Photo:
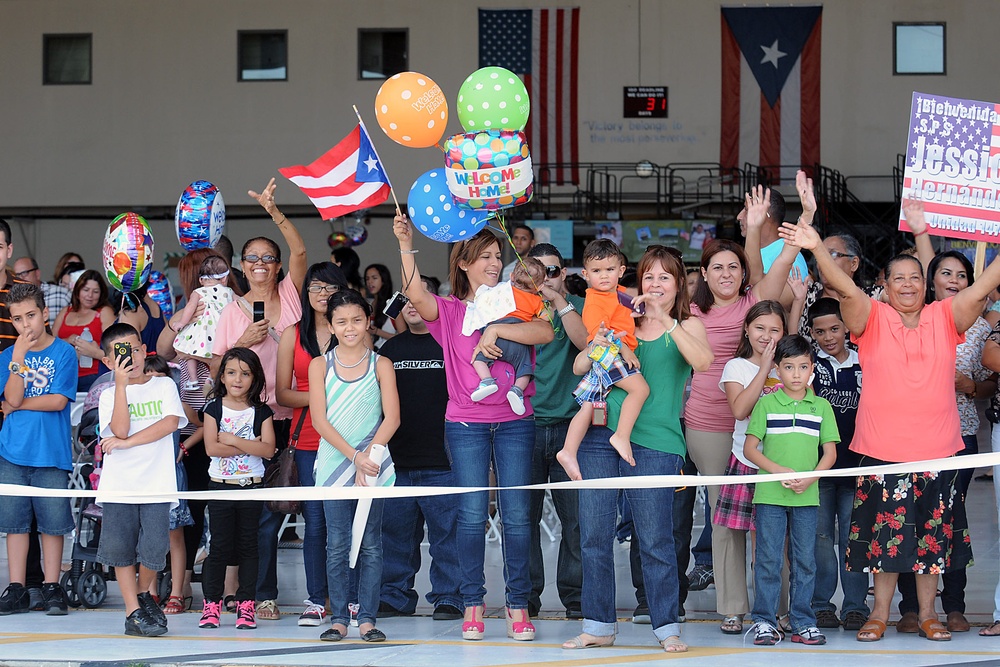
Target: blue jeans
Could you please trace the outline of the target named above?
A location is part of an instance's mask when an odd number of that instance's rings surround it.
[[[756,541],[754,572],[754,601],[751,614],[754,622],[767,622],[773,626],[779,610],[779,600],[782,582],[781,572],[785,554],[786,537],[790,564],[790,597],[789,612],[792,627],[796,633],[817,624],[811,605],[816,579],[815,553],[817,516],[817,507],[789,507],[761,504],[756,504],[755,509]]]
[[[624,493],[630,505],[635,533],[639,541],[644,581],[655,636],[659,641],[681,634],[678,618],[677,567],[673,538],[672,507],[675,492],[672,487],[641,489],[626,489]],[[617,489],[579,490],[579,509],[583,571],[582,610],[584,615],[583,632],[597,636],[608,636],[616,633],[614,542],[617,517]],[[578,458],[584,479],[588,479],[678,474],[683,464],[682,457],[633,445],[636,467],[629,466],[609,444],[611,431],[604,427],[591,427],[580,446]]]
[[[353,522],[358,501],[354,500],[323,500],[327,537],[327,557],[326,561],[327,583],[330,599],[330,616],[331,624],[349,625],[350,619],[349,603],[352,596],[350,557]],[[378,609],[382,567],[381,529],[384,501],[380,499],[373,499],[363,535],[359,554],[355,570],[358,574],[357,601],[360,607],[358,614],[358,624],[375,623]]]
[[[553,490],[551,494],[554,507],[560,521],[562,534],[557,557],[556,584],[560,599],[565,609],[578,608],[580,604],[582,581],[582,572],[578,510],[578,492],[574,490]],[[536,424],[531,484],[570,481],[565,471],[555,458],[565,441],[569,420],[555,424],[542,426]],[[545,586],[544,564],[542,555],[540,522],[542,518],[545,491],[531,491],[531,539],[530,568],[532,585],[531,602],[533,607],[540,608],[540,598]]]
[[[818,514],[815,549],[816,567],[815,590],[812,599],[812,608],[815,613],[824,610],[836,612],[836,606],[830,602],[837,590],[838,574],[844,594],[841,612],[842,619],[849,612],[856,611],[867,617],[870,612],[866,602],[869,577],[867,573],[847,571],[845,566],[851,521],[851,516],[856,490],[855,478],[823,478],[818,481],[820,502]],[[838,545],[837,549],[834,544],[835,535]]]
[[[301,513],[305,523],[303,539],[303,557],[307,595],[311,603],[325,606],[327,595],[326,554],[326,526],[323,508],[323,501],[303,501]],[[296,449],[294,457],[298,471],[300,487],[314,487],[314,466],[317,452]]]
[[[406,614],[414,613],[419,597],[414,588],[415,577],[421,566],[421,545],[426,520],[431,562],[429,573],[431,590],[426,596],[427,601],[435,607],[446,604],[461,608],[462,604],[459,594],[459,571],[460,563],[455,529],[457,522],[457,498],[452,495],[408,498],[391,498],[384,501],[382,528],[382,552],[383,562],[380,597],[382,603]],[[454,480],[450,470],[396,468],[396,486],[454,486]]]
[[[534,421],[532,417],[501,423],[479,423],[445,422],[445,442],[457,486],[485,487],[489,485],[489,470],[492,463],[498,487],[497,502],[503,525],[503,550],[506,606],[512,609],[526,609],[531,587],[529,564],[530,537],[529,518],[530,495],[528,491],[501,488],[528,484],[530,480],[534,435]],[[457,544],[458,548],[461,598],[465,607],[484,605],[485,592],[485,527],[488,518],[489,494],[484,491],[461,494],[458,498]]]

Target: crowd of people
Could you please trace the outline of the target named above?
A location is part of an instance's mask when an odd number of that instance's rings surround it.
[[[274,202],[275,181],[251,195],[272,219],[279,242],[264,235],[245,241],[235,263],[230,240],[184,255],[178,268],[186,305],[168,318],[143,287],[128,295],[110,294],[101,274],[67,253],[49,284],[33,258],[15,256],[9,226],[0,219],[0,380],[3,387],[0,483],[64,489],[73,466],[70,409],[76,399],[98,412],[97,503],[104,511],[97,560],[115,573],[125,604],[125,633],[138,636],[163,635],[169,616],[193,609],[192,577],[200,546],[209,544],[201,575],[201,629],[219,628],[228,610],[241,630],[279,619],[277,551],[282,511],[239,494],[262,486],[280,451],[292,448],[300,486],[366,486],[394,476],[396,486],[494,486],[502,531],[506,636],[531,642],[545,584],[540,532],[545,492],[522,487],[549,482],[683,474],[742,476],[738,482],[707,487],[706,526],[692,553],[695,486],[551,491],[562,529],[555,583],[567,618],[582,620],[581,632],[563,644],[565,650],[609,646],[617,636],[614,541],[627,539],[637,604],[632,622],[649,624],[663,651],[687,652],[681,633],[688,593],[714,584],[722,633],[743,635],[748,613],[754,644],[825,644],[824,630],[843,627],[865,643],[882,639],[896,588],[902,595],[896,629],[941,642],[971,628],[965,615],[966,568],[973,564],[965,502],[972,470],[823,477],[822,470],[917,462],[977,452],[978,399],[990,397],[995,418],[1000,364],[1000,263],[994,261],[978,276],[960,253],[934,254],[920,202],[903,202],[916,252],[894,257],[873,289],[860,283],[861,246],[847,234],[820,235],[811,223],[816,207],[811,181],[801,171],[795,181],[803,214],[787,223],[781,194],[755,187],[737,218],[746,242],[706,239],[698,267],[686,267],[676,249],[652,244],[632,268],[614,242],[599,238],[586,247],[575,287],[560,251],[522,224],[510,231],[517,257],[504,266],[502,237],[488,228],[452,246],[447,272],[448,294],[418,267],[412,224],[401,214],[392,222],[401,264],[397,284],[387,262],[362,267],[356,252],[341,247],[328,260],[309,265],[303,238]],[[487,639],[485,553],[491,494],[479,491],[457,495],[375,499],[370,504],[340,499],[301,502],[306,591],[298,625],[324,628],[320,640],[342,641],[356,619],[362,641],[385,641],[377,619],[415,614],[425,524],[431,552],[429,601],[435,620],[461,620],[463,640]],[[67,498],[9,497],[0,507],[0,531],[7,534],[9,585],[0,597],[0,615],[36,610],[66,615],[68,597],[59,582],[64,538],[75,530]],[[164,500],[184,489],[224,491],[210,500]],[[994,620],[980,635],[1000,636],[1000,584]],[[159,599],[156,573],[171,572],[170,593]],[[748,482],[757,472],[783,474],[779,481]],[[938,619],[935,602],[939,580],[945,623]],[[364,526],[352,554],[352,524]]]

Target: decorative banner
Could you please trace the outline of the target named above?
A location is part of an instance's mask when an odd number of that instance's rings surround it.
[[[968,240],[997,242],[1000,238],[1000,104],[925,94],[914,92],[912,98],[909,135],[907,145],[902,197],[923,200],[929,232],[934,235]],[[899,228],[908,232],[904,217],[900,211]]]
[[[226,216],[225,204],[220,191],[214,184],[204,180],[198,180],[190,184],[181,194],[175,212],[175,225],[178,241],[185,250],[190,251],[197,249],[214,247],[225,230]]]
[[[457,204],[462,208],[476,210],[482,209],[495,210],[521,205],[530,201],[533,190],[533,174],[529,150],[522,132],[497,129],[451,136],[445,143],[445,163],[448,188]]]
[[[977,242],[966,240],[944,238],[941,242],[939,249],[940,253],[952,250],[962,253],[968,258],[970,262],[975,263],[975,259]],[[992,262],[1000,253],[1000,245],[994,243],[986,244],[985,253],[985,261],[986,265]]]
[[[532,228],[535,235],[535,243],[549,243],[558,249],[566,263],[573,258],[573,220],[540,220],[532,219],[525,222]]]
[[[650,245],[663,245],[678,249],[683,254],[683,261],[687,264],[694,264],[700,261],[704,244],[715,237],[715,222],[706,220],[648,220],[646,221],[627,221],[622,224],[622,238],[621,248],[630,261],[638,261]]]
[[[152,267],[153,247],[153,238],[147,222],[140,216],[132,212],[127,212],[119,215],[112,221],[107,229],[103,245],[103,263],[108,280],[112,287],[126,293],[132,292],[142,286],[147,280]]]

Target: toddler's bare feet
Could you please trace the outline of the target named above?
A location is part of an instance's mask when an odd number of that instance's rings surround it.
[[[621,437],[616,431],[610,438],[610,443],[620,455],[629,465],[634,467],[636,464],[633,456],[631,444],[629,440]]]
[[[556,455],[556,459],[564,469],[570,479],[575,481],[582,480],[582,476],[576,456],[569,453],[564,450],[560,450]]]

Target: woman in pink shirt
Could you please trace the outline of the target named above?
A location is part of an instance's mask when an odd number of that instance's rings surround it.
[[[538,318],[519,324],[492,324],[468,336],[461,334],[467,308],[480,286],[496,287],[503,268],[500,241],[487,228],[454,246],[450,261],[452,296],[443,298],[429,293],[420,278],[412,245],[413,229],[407,217],[396,216],[393,231],[398,240],[402,266],[402,282],[407,297],[428,326],[430,333],[443,349],[449,401],[446,408],[445,443],[458,486],[488,487],[491,460],[499,488],[498,503],[504,527],[503,545],[506,598],[507,636],[520,641],[533,640],[535,631],[526,609],[531,588],[529,568],[529,491],[502,488],[530,484],[534,436],[533,412],[529,398],[535,393],[533,381],[524,392],[525,415],[515,415],[505,396],[515,380],[513,368],[501,359],[495,341],[499,337],[528,345],[546,344],[555,338],[551,325]],[[460,591],[465,609],[462,630],[464,640],[484,639],[485,555],[485,524],[488,518],[488,492],[459,494],[457,536],[460,565]],[[496,361],[490,369],[501,390],[477,402],[469,398],[481,381],[471,363],[479,352]]]
[[[856,343],[865,378],[851,449],[862,455],[861,465],[910,462],[949,457],[963,448],[955,391],[956,347],[984,309],[987,295],[1000,284],[1000,261],[993,261],[976,282],[952,297],[925,305],[925,281],[921,262],[910,255],[896,255],[885,269],[887,304],[868,298],[838,266],[812,227],[786,224],[780,233],[786,241],[813,252],[820,270],[840,295],[842,318]],[[867,642],[881,640],[888,620],[890,604],[900,572],[914,572],[916,579],[920,635],[935,641],[948,641],[952,636],[938,620],[935,605],[939,574],[971,566],[972,557],[964,506],[953,502],[958,470],[859,476],[846,563],[848,570],[873,572],[876,599],[869,620],[857,634],[857,640]],[[912,232],[918,236],[928,232],[921,203],[905,199],[903,209]]]

